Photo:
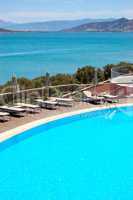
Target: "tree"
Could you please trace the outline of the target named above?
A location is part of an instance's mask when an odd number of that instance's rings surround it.
[[[58,74],[54,76],[51,76],[50,80],[52,85],[60,85],[71,84],[75,83],[75,79],[73,75],[65,74]]]
[[[22,78],[18,78],[17,81],[21,89],[29,89],[33,87],[33,82],[30,80],[24,77],[20,77]]]
[[[107,65],[103,68],[104,72],[104,79],[107,80],[111,78],[111,69],[116,65],[110,64]]]
[[[91,66],[86,66],[82,68],[79,68],[75,74],[75,77],[79,83],[85,84],[92,83],[94,81],[95,73],[95,68]]]

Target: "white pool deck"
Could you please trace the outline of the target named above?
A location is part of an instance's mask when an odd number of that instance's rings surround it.
[[[72,116],[79,114],[83,114],[83,113],[95,111],[100,110],[113,108],[118,107],[132,106],[133,104],[133,103],[122,103],[124,104],[119,104],[111,105],[107,107],[108,106],[99,106],[91,108],[76,110],[78,111],[65,112],[67,113],[59,114],[54,116],[46,117],[42,119],[36,120],[34,121],[20,126],[7,131],[1,133],[0,136],[0,143],[1,143],[15,136],[23,133],[23,132],[36,127],[40,125],[42,125],[52,121],[64,118]]]

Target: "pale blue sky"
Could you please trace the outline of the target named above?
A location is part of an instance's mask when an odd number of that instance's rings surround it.
[[[133,18],[133,0],[1,0],[0,5],[0,19],[3,19],[23,22],[26,21],[42,21],[60,19],[67,19],[88,18],[95,18],[122,17],[126,17]]]

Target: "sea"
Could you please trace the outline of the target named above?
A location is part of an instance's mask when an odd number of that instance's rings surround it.
[[[78,33],[52,32],[48,33],[40,32],[19,32],[15,33],[0,33],[0,84],[4,83],[8,80],[14,75],[18,77],[22,77],[33,78],[39,76],[45,75],[47,71],[51,75],[59,73],[68,73],[72,74],[80,67],[87,65],[91,65],[95,67],[102,67],[108,64],[115,63],[119,63],[120,61],[133,62],[133,33],[98,33],[94,32],[88,33]]]

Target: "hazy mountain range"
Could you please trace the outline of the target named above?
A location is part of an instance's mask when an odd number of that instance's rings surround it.
[[[49,31],[60,31],[66,29],[71,29],[71,28],[79,26],[85,24],[90,23],[110,21],[114,20],[112,19],[80,19],[78,20],[63,20],[49,21],[41,22],[23,23],[19,23],[9,22],[2,20],[0,20],[0,28],[2,28],[17,31]]]
[[[0,28],[0,32],[13,32],[11,30]]]
[[[122,18],[118,19],[91,19],[73,20],[55,21],[39,22],[25,23],[21,24],[10,22],[6,22],[2,20],[0,20],[0,32],[9,31],[39,31],[50,32],[55,31],[74,32],[133,32],[133,20],[131,19]]]
[[[62,31],[73,32],[133,32],[133,20],[130,20],[125,18],[121,18],[116,20],[111,21],[101,22],[86,23],[69,29],[64,30]]]

